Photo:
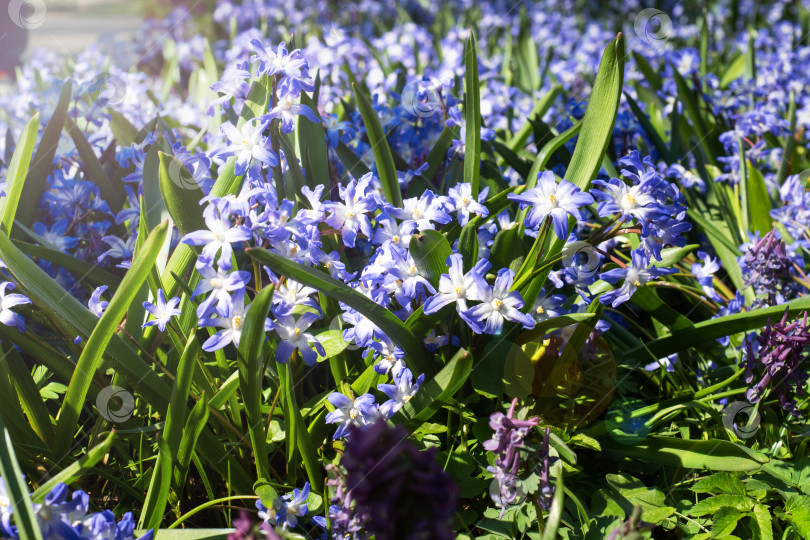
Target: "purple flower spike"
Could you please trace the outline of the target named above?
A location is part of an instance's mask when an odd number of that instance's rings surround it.
[[[755,340],[759,352],[755,352],[754,340],[748,340],[746,368],[746,382],[751,383],[755,378],[755,370],[761,373],[763,367],[764,373],[758,383],[746,392],[746,399],[753,403],[758,402],[769,387],[775,392],[782,408],[794,416],[800,415],[795,398],[789,396],[788,392],[792,386],[795,396],[803,396],[803,386],[809,377],[805,370],[800,369],[805,357],[804,352],[810,342],[810,331],[808,327],[807,312],[804,312],[802,318],[789,323],[789,308],[786,307],[782,320],[774,325],[769,321],[767,326]]]
[[[775,228],[752,245],[741,262],[746,276],[746,286],[752,285],[757,296],[765,298],[758,299],[758,305],[764,306],[782,303],[790,297],[792,276],[790,270],[793,264],[787,254],[785,243],[780,239],[776,238]]]
[[[501,508],[501,518],[507,506],[515,501],[518,495],[516,485],[518,472],[521,464],[519,449],[524,446],[524,441],[530,429],[538,425],[539,418],[535,417],[524,420],[514,418],[514,413],[517,403],[517,397],[512,402],[506,414],[497,411],[491,414],[489,425],[494,431],[493,437],[482,444],[485,449],[496,454],[494,465],[486,468],[495,475],[499,485],[499,495],[493,495],[494,502]]]

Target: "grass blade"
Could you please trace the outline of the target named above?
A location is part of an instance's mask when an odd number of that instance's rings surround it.
[[[464,165],[464,182],[471,184],[471,192],[474,199],[478,198],[481,155],[481,129],[480,96],[476,39],[473,31],[470,28],[465,53],[465,73],[464,84],[465,94],[464,105],[465,125],[466,129],[465,138]]]
[[[621,33],[605,48],[594,85],[591,98],[582,122],[581,132],[565,175],[566,179],[584,191],[588,190],[592,181],[597,175],[610,141],[622,94],[624,76],[625,50],[624,38]],[[550,267],[532,282],[524,295],[526,305],[531,306],[545,281]],[[545,256],[547,260],[557,257],[562,250],[565,242],[555,237]],[[569,228],[575,220],[572,216],[569,221]]]
[[[53,454],[58,460],[68,452],[90,384],[93,375],[100,365],[103,353],[115,332],[128,307],[135,299],[136,295],[152,270],[167,233],[168,222],[164,222],[151,232],[143,247],[136,256],[129,270],[88,340],[77,363],[76,369],[69,385],[58,417],[54,442]]]
[[[270,478],[270,469],[266,446],[263,417],[261,410],[263,373],[262,372],[262,350],[267,337],[265,330],[265,321],[269,313],[274,293],[274,287],[265,287],[253,300],[246,315],[239,344],[238,355],[239,382],[248,423],[248,430],[256,464],[258,478]],[[296,154],[290,154],[294,161]]]
[[[285,420],[287,424],[288,474],[294,476],[294,457],[296,450],[299,452],[308,476],[309,481],[314,491],[319,492],[323,490],[323,478],[321,474],[321,464],[318,458],[314,444],[301,415],[300,410],[295,400],[294,381],[290,363],[280,367],[279,371],[281,383],[283,387]]]
[[[69,484],[84,474],[88,472],[109,452],[117,438],[116,432],[112,431],[102,442],[89,450],[85,455],[73,462],[40,486],[32,495],[33,502],[41,502],[44,498],[57,484],[62,483]]]
[[[656,359],[726,336],[759,328],[765,325],[769,319],[774,321],[781,319],[787,305],[790,318],[798,316],[801,312],[810,309],[810,296],[805,296],[790,302],[786,305],[780,305],[748,311],[696,323],[693,327],[676,331],[670,335],[654,340],[630,350],[625,354],[629,358],[643,358],[648,356],[647,351]]]
[[[109,204],[111,210],[116,213],[122,209],[126,194],[123,189],[117,190],[113,185],[109,177],[105,171],[98,157],[82,131],[71,117],[67,115],[66,120],[66,126],[80,155],[88,174],[92,180],[100,189],[103,200]]]
[[[1,230],[7,234],[10,233],[15,217],[22,192],[25,179],[29,169],[38,131],[40,115],[37,111],[24,127],[9,164],[7,174],[7,195],[0,200],[0,213],[2,217]]]
[[[42,540],[42,536],[29,494],[20,469],[9,434],[0,415],[0,428],[3,438],[2,447],[0,447],[0,476],[3,480],[13,513],[20,540]]]
[[[24,224],[30,226],[34,220],[41,196],[45,189],[47,178],[53,168],[53,161],[65,123],[68,108],[72,94],[72,83],[69,79],[63,85],[57,105],[44,131],[30,167],[19,199],[17,211],[18,219]]]
[[[361,114],[373,152],[379,178],[386,199],[395,206],[402,207],[402,198],[393,157],[384,131],[377,115],[368,99],[358,85],[353,85],[358,108]]]

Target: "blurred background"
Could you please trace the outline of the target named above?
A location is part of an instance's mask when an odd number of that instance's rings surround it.
[[[0,0],[0,4],[8,9],[0,8],[0,78],[14,78],[14,67],[27,58],[35,47],[45,47],[63,54],[74,56],[92,44],[109,36],[120,38],[134,37],[143,17],[163,17],[174,7],[181,5],[192,5],[194,10],[211,8],[214,2],[209,0],[190,2],[182,0]]]

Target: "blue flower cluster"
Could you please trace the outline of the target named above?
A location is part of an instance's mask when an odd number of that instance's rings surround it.
[[[106,510],[95,512],[90,512],[90,496],[86,492],[79,490],[71,492],[67,485],[59,483],[46,495],[42,503],[34,503],[33,508],[43,539],[75,540],[133,540],[136,525],[131,512],[126,512],[121,519],[117,521],[112,511]],[[14,517],[11,510],[10,497],[5,485],[4,480],[0,477],[0,538],[16,540],[20,538],[17,527],[13,523]],[[136,540],[152,540],[154,533],[150,529]]]

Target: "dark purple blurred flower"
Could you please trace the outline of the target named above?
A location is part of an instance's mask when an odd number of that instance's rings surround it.
[[[805,358],[804,352],[810,340],[810,329],[808,329],[807,312],[800,318],[788,324],[789,310],[786,306],[784,316],[780,322],[773,324],[769,320],[768,325],[755,340],[748,340],[746,370],[746,382],[751,383],[755,378],[754,370],[762,366],[765,372],[758,383],[746,392],[746,397],[752,404],[760,400],[766,388],[770,387],[777,395],[781,407],[794,416],[798,416],[798,409],[794,398],[790,397],[787,392],[792,388],[796,396],[802,396],[804,385],[808,378],[806,371],[800,369]]]
[[[408,431],[400,426],[390,426],[382,420],[361,429],[353,427],[341,461],[345,473],[335,468],[336,475],[329,484],[337,489],[330,512],[334,536],[341,537],[363,530],[369,537],[373,535],[376,540],[393,540],[419,538],[429,538],[438,540],[455,538],[451,524],[459,499],[458,489],[450,476],[436,463],[436,449],[421,451],[408,441]]]

